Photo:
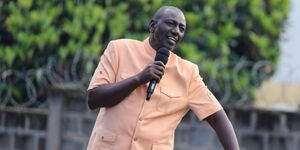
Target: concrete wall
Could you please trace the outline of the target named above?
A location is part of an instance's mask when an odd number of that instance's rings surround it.
[[[4,107],[0,108],[0,150],[85,150],[89,137],[98,112],[99,111],[92,111],[87,108],[84,89],[77,86],[60,85],[50,90],[47,109],[28,109],[12,108]],[[233,124],[239,139],[241,150],[300,150],[300,112],[276,112],[244,107],[228,107],[226,110]],[[184,118],[176,131],[175,143],[175,150],[217,150],[222,149],[213,131],[206,122],[199,122],[193,113],[189,111],[189,114]]]

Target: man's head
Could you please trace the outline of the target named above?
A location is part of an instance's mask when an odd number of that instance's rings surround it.
[[[150,36],[150,43],[153,48],[157,50],[162,47],[166,48],[170,50],[173,50],[181,40],[183,38],[186,27],[186,22],[185,17],[181,10],[175,7],[171,6],[164,6],[159,9],[155,14],[150,22],[149,26]]]

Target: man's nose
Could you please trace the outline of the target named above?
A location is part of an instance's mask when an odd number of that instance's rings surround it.
[[[179,35],[179,26],[174,26],[171,31],[173,35]]]

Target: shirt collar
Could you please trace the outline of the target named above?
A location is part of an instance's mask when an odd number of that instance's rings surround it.
[[[146,49],[146,51],[152,58],[153,56],[153,60],[155,56],[157,51],[155,49],[154,50],[150,44],[149,37],[147,37],[143,42]],[[171,51],[170,50],[170,54],[168,62],[166,65],[166,69],[168,65],[169,67],[170,62],[169,64],[170,60],[172,60],[174,56],[172,55],[176,55]]]
[[[146,49],[146,51],[149,55],[154,56],[156,55],[156,50],[152,48],[152,46],[150,44],[149,38],[150,37],[146,38],[143,42]]]

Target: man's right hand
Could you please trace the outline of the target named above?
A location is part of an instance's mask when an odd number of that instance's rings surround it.
[[[156,80],[157,83],[159,83],[164,73],[165,67],[165,65],[160,61],[156,61],[146,66],[143,71],[142,71],[138,74],[136,76],[138,80],[141,83],[139,84],[144,84],[150,81],[151,80]]]

